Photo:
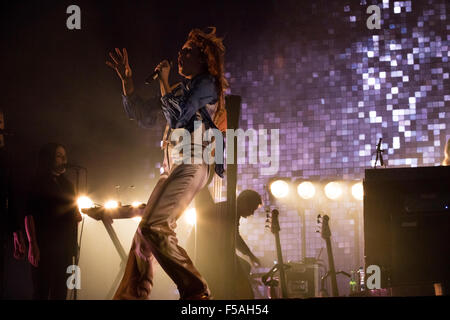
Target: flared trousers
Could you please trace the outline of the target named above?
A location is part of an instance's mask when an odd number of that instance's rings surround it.
[[[195,267],[184,249],[179,246],[175,231],[177,221],[200,189],[204,187],[208,179],[209,169],[208,164],[185,164],[173,165],[168,173],[160,177],[148,201],[144,214],[133,239],[124,275],[113,299],[149,299],[153,284],[153,264],[155,259],[177,286],[181,299],[201,299],[208,298],[210,294],[207,283]]]

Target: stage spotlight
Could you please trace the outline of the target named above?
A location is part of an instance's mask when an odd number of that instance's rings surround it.
[[[334,200],[338,198],[342,195],[342,190],[341,185],[337,182],[329,182],[325,187],[325,193],[328,198],[332,200]]]
[[[134,201],[133,203],[132,201],[132,207],[137,208],[144,203],[138,201]]]
[[[119,205],[117,201],[113,200],[110,200],[106,202],[104,206],[107,209],[114,209],[118,207]]]
[[[363,200],[364,193],[363,186],[361,182],[357,182],[359,183],[355,183],[352,187],[352,193],[353,197],[357,200]]]
[[[298,195],[304,199],[311,199],[315,194],[315,189],[314,185],[310,182],[309,181],[305,181],[305,182],[300,183],[297,188]]]
[[[194,208],[190,208],[185,211],[184,214],[186,221],[189,225],[194,226],[196,223],[196,209]]]
[[[84,214],[82,211],[82,209],[86,209],[95,207],[93,202],[89,197],[85,196],[79,196],[77,200],[77,204],[81,215],[84,216]]]
[[[94,203],[93,202],[89,197],[85,196],[80,196],[77,200],[77,204],[80,209],[83,209],[90,208],[94,207]]]
[[[286,181],[282,180],[276,180],[270,184],[270,191],[272,195],[276,198],[282,198],[286,197],[289,193],[289,185]]]

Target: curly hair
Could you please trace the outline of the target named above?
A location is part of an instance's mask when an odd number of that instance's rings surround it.
[[[197,47],[198,47],[201,53],[204,57],[207,65],[208,71],[216,80],[216,85],[219,97],[218,102],[218,106],[213,120],[217,127],[223,132],[226,130],[226,125],[225,91],[229,86],[224,74],[224,60],[225,48],[223,44],[223,38],[216,37],[216,27],[207,27],[212,30],[208,33],[196,28],[190,31],[187,41],[192,42]]]

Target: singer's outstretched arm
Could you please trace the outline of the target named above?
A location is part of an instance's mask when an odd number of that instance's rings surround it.
[[[135,93],[134,85],[131,68],[128,61],[128,53],[124,47],[122,52],[119,48],[115,48],[115,53],[110,52],[109,55],[112,61],[106,61],[106,64],[110,67],[115,70],[122,82],[122,88],[123,92],[122,99],[125,111],[129,118],[137,121],[140,127],[147,128],[151,127],[155,124],[161,104],[158,98],[150,99],[144,102],[141,97]]]
[[[122,100],[125,111],[129,119],[137,121],[139,126],[143,128],[150,128],[154,126],[160,113],[161,107],[161,103],[159,97],[152,98],[144,102],[142,98],[138,94],[134,93],[128,96],[122,95]]]

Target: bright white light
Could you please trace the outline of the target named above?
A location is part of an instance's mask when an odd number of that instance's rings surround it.
[[[315,194],[315,189],[314,185],[310,182],[309,181],[305,181],[305,182],[300,183],[297,188],[297,191],[300,197],[301,197],[304,199],[311,199]]]
[[[77,199],[77,203],[79,211],[82,216],[86,216],[85,215],[82,211],[82,209],[85,209],[92,208],[95,206],[93,202],[89,197],[85,196],[81,196]]]
[[[189,225],[194,226],[196,223],[196,210],[195,208],[191,208],[186,210],[185,210],[184,214],[186,221]]]
[[[80,210],[81,209],[85,209],[94,207],[94,203],[93,202],[89,197],[85,196],[80,196],[77,200],[77,204]]]
[[[287,182],[283,180],[277,180],[273,182],[272,182],[270,186],[270,190],[272,194],[275,198],[282,198],[286,197],[289,193],[289,186]]]
[[[106,202],[104,206],[107,209],[113,209],[118,207],[118,202],[114,200],[110,200]]]
[[[142,219],[142,217],[138,216],[134,217],[133,216],[132,220],[138,222],[140,222]]]
[[[359,183],[355,183],[352,187],[352,194],[355,199],[359,200],[363,200],[364,193],[363,188],[363,186],[361,182],[357,182]]]
[[[135,201],[133,202],[132,203],[132,207],[136,208],[140,206],[142,203],[143,202]]]
[[[338,198],[342,195],[342,189],[339,183],[337,182],[329,182],[325,187],[325,193],[328,198],[332,200],[334,200]]]

